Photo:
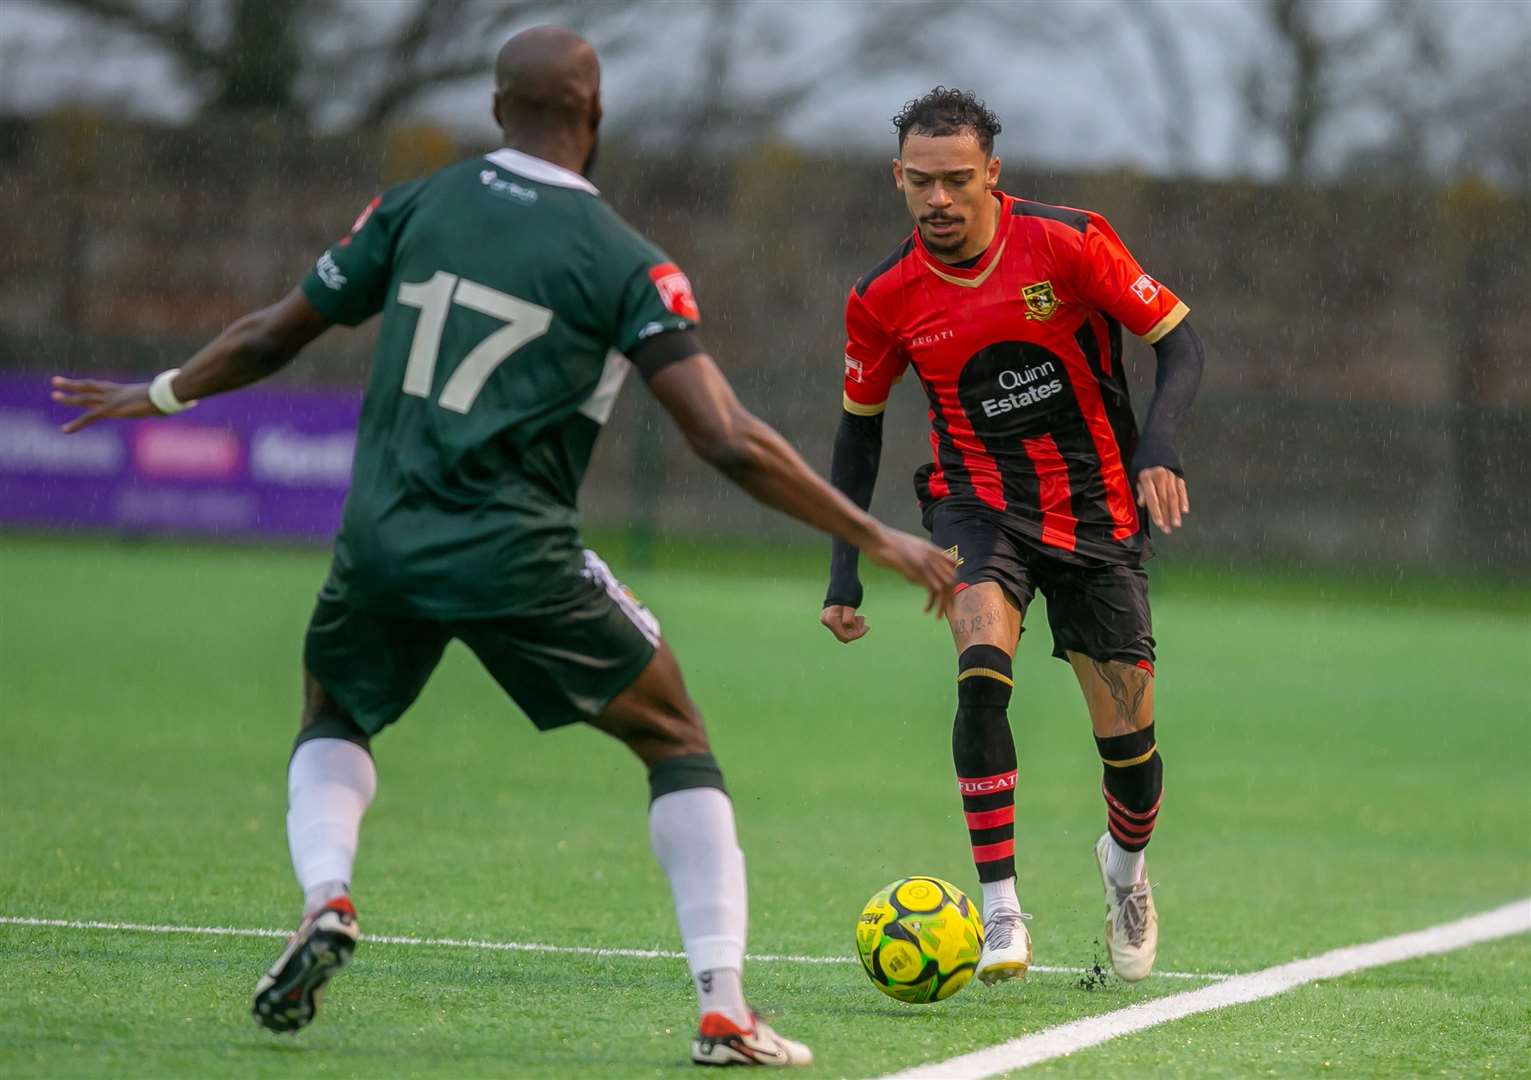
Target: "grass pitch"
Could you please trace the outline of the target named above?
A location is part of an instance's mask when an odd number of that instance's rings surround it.
[[[1531,733],[1525,679],[1531,644],[1526,592],[1414,588],[1390,601],[1378,588],[1198,578],[1167,566],[1154,601],[1161,662],[1157,698],[1168,790],[1149,863],[1162,919],[1160,969],[1236,973],[1457,918],[1531,893]],[[284,837],[285,764],[296,723],[301,635],[326,559],[313,553],[0,538],[0,915],[198,926],[289,927],[298,913]],[[845,964],[750,963],[745,977],[753,1002],[817,1052],[821,1076],[873,1076],[1201,984],[1167,977],[1084,990],[1077,974],[1033,974],[1022,987],[970,988],[942,1006],[906,1007],[877,994],[854,964],[853,920],[874,888],[904,873],[933,873],[975,889],[948,755],[953,663],[945,628],[919,616],[914,593],[882,577],[869,580],[870,637],[844,648],[818,627],[819,560],[711,558],[693,553],[627,579],[660,616],[703,710],[735,800],[751,878],[751,952],[846,957]],[[247,1017],[248,993],[281,944],[274,940],[0,925],[0,1076],[681,1076],[695,1009],[682,962],[364,943],[311,1028],[294,1038],[267,1035]],[[465,652],[455,646],[415,710],[375,743],[381,787],[364,829],[355,890],[364,933],[662,950],[679,948],[665,881],[647,850],[645,777],[623,748],[588,729],[538,736]],[[1524,937],[1303,987],[1283,997],[1172,1023],[1035,1069],[1065,1075],[1526,1075],[1531,1052],[1531,939]],[[1101,901],[1090,849],[1104,823],[1089,725],[1068,667],[1051,659],[1040,607],[1021,646],[1013,719],[1020,755],[1018,861],[1039,964],[1081,968],[1099,959]]]

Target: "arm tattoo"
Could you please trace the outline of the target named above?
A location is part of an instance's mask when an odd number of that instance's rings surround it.
[[[1149,675],[1144,670],[1115,662],[1103,662],[1091,659],[1092,666],[1101,679],[1107,684],[1116,708],[1118,721],[1130,731],[1136,719],[1148,686]]]

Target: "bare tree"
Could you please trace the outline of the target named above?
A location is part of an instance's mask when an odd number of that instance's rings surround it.
[[[426,91],[469,78],[483,78],[491,69],[493,43],[507,27],[545,17],[570,16],[562,21],[579,22],[578,10],[601,11],[605,4],[577,4],[572,0],[524,0],[492,4],[482,0],[415,0],[407,5],[385,9],[357,0],[47,0],[50,6],[87,17],[94,25],[116,31],[167,56],[187,83],[201,88],[204,113],[256,112],[313,126],[322,116],[349,127],[381,123],[405,108]]]
[[[1263,155],[1278,175],[1289,178],[1311,178],[1341,172],[1386,154],[1417,168],[1423,165],[1416,143],[1429,107],[1428,95],[1419,88],[1435,85],[1444,73],[1444,57],[1439,47],[1440,19],[1451,14],[1426,0],[1378,0],[1371,4],[1338,5],[1321,0],[1260,0],[1256,8],[1260,24],[1257,39],[1243,50],[1238,81],[1244,114],[1246,141],[1245,160],[1252,163]]]
[[[851,69],[863,76],[898,66],[937,70],[952,63],[950,40],[971,37],[1004,42],[1008,72],[1024,77],[1032,63],[1065,57],[1081,81],[1097,84],[1108,116],[1113,110],[1128,129],[1154,148],[1149,154],[1167,168],[1192,169],[1198,138],[1197,80],[1183,28],[1183,13],[1177,0],[1102,0],[1088,5],[1069,0],[980,0],[906,0],[895,5],[869,6],[854,48],[858,63]]]
[[[1143,95],[1134,92],[1146,81],[1158,88],[1160,108],[1156,123],[1152,126],[1171,163],[1179,170],[1193,171],[1197,152],[1198,98],[1192,63],[1178,13],[1172,0],[1139,0],[1118,5],[1123,24],[1135,31],[1142,41],[1145,58],[1142,68],[1120,63],[1109,63],[1108,72],[1116,76],[1118,89],[1117,100],[1125,104],[1138,101]]]
[[[1507,28],[1498,58],[1456,81],[1453,91],[1440,100],[1429,120],[1439,153],[1453,173],[1474,175],[1509,189],[1531,194],[1531,127],[1526,118],[1531,115],[1531,79],[1527,79],[1525,57],[1531,54],[1531,11],[1526,18]]]

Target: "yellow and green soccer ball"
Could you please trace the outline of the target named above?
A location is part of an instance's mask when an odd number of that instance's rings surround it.
[[[956,994],[970,981],[984,947],[981,913],[962,891],[944,880],[926,876],[913,876],[894,881],[874,894],[863,910],[856,928],[857,949],[865,971],[875,986],[888,995],[906,1003],[921,1004],[944,1000]]]

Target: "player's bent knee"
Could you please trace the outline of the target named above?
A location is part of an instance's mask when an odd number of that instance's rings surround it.
[[[960,653],[958,660],[958,694],[959,706],[1007,708],[1014,687],[1012,659],[1004,650],[994,645],[978,644],[969,646]]]
[[[638,739],[648,743],[658,751],[654,756],[672,757],[691,755],[710,754],[710,747],[700,714],[688,700],[680,704],[666,703],[651,711],[648,723],[635,733]]]
[[[1067,656],[1077,675],[1091,714],[1092,723],[1098,736],[1112,736],[1138,732],[1150,727],[1154,721],[1153,686],[1155,672],[1152,662],[1129,656],[1102,661],[1070,649]]]
[[[621,740],[651,769],[662,759],[710,753],[710,749],[701,715],[685,690],[679,667],[668,648],[662,642],[652,661],[632,685],[612,699],[601,714],[588,720],[589,724]]]

